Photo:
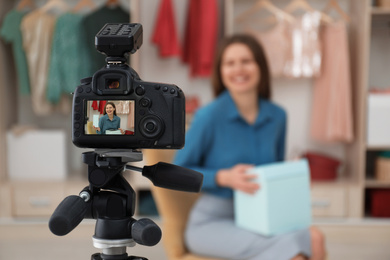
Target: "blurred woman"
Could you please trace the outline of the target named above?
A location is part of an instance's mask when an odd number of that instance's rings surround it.
[[[264,236],[236,227],[234,222],[233,189],[253,194],[261,187],[252,181],[255,176],[246,172],[253,166],[276,162],[284,160],[287,118],[284,109],[270,101],[270,72],[262,46],[253,37],[246,35],[235,35],[223,41],[217,53],[215,61],[212,82],[216,99],[211,103],[197,112],[186,137],[186,146],[178,152],[174,163],[203,173],[204,179],[201,196],[191,211],[185,234],[186,246],[195,254],[211,257],[227,259],[276,260],[300,259],[323,260],[325,256],[324,240],[322,235],[315,227],[270,237]]]

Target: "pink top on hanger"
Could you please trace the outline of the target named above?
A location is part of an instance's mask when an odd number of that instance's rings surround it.
[[[279,77],[283,76],[283,73],[288,51],[290,51],[290,42],[287,31],[286,22],[281,20],[272,28],[268,30],[264,31],[256,31],[250,28],[245,31],[255,36],[261,43],[263,47],[267,57],[268,64],[270,65],[271,75],[274,77]]]
[[[179,43],[175,26],[175,20],[171,0],[162,0],[159,9],[152,37],[152,42],[156,44],[159,50],[159,54],[161,57],[180,56],[181,52],[180,44]]]
[[[350,142],[354,139],[353,129],[352,94],[351,75],[349,57],[348,37],[345,23],[340,21],[336,23],[324,25],[321,31],[323,62],[321,74],[314,82],[313,102],[313,106],[311,118],[311,135],[315,140],[328,143],[341,142]]]

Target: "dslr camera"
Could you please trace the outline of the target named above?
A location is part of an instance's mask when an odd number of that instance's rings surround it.
[[[83,162],[88,165],[88,185],[78,195],[71,195],[65,198],[54,211],[49,222],[49,227],[53,234],[60,236],[68,234],[84,219],[96,219],[95,232],[92,238],[94,246],[103,252],[91,255],[91,260],[148,260],[144,257],[130,256],[126,253],[126,247],[133,247],[136,243],[147,246],[154,246],[160,241],[162,233],[158,225],[148,218],[134,219],[136,194],[123,175],[125,170],[137,171],[150,180],[154,186],[188,192],[200,192],[204,176],[198,172],[178,166],[162,162],[141,168],[127,163],[142,161],[142,152],[137,148],[160,148],[178,149],[184,147],[185,129],[185,100],[183,92],[175,85],[147,82],[141,80],[135,70],[126,65],[126,53],[135,53],[142,43],[142,24],[106,24],[95,37],[95,44],[98,51],[106,54],[106,66],[94,73],[93,77],[83,79],[74,92],[72,118],[72,141],[77,147],[98,148],[82,154]]]
[[[126,53],[136,53],[142,44],[142,36],[143,30],[141,24],[135,23],[131,24],[106,24],[98,33],[95,38],[95,45],[97,50],[106,55],[106,66],[94,73],[93,77],[81,79],[81,85],[76,88],[73,99],[72,118],[72,141],[76,146],[86,148],[118,148],[129,149],[142,148],[179,149],[184,146],[185,134],[185,97],[181,89],[175,85],[142,81],[136,71],[127,65]]]

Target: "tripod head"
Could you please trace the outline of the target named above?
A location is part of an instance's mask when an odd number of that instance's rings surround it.
[[[94,150],[96,151],[83,153],[83,162],[88,165],[88,177],[89,185],[82,190],[78,196],[73,195],[65,198],[58,206],[52,215],[49,222],[49,228],[55,235],[62,236],[70,232],[85,218],[96,219],[95,233],[93,237],[93,243],[95,247],[104,250],[101,254],[97,253],[92,256],[92,260],[127,259],[146,259],[142,258],[127,257],[126,247],[133,247],[136,243],[147,246],[154,246],[160,241],[162,234],[161,229],[152,220],[145,218],[137,220],[133,218],[135,207],[135,192],[123,176],[125,170],[141,171],[143,176],[151,180],[155,186],[183,191],[199,192],[203,179],[203,175],[195,171],[178,166],[161,162],[151,166],[140,168],[127,165],[127,163],[141,161],[142,153],[135,150]]]

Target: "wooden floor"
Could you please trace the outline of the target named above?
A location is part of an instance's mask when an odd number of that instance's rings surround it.
[[[0,260],[66,260],[70,259],[75,260],[89,260],[91,255],[100,251],[92,246],[92,237],[94,231],[94,222],[90,221],[81,223],[76,229],[69,234],[63,237],[58,237],[50,233],[46,222],[6,221],[0,221]],[[329,224],[321,224],[317,226],[325,233],[327,241],[327,248],[329,255],[328,260],[390,260],[390,223],[384,221],[382,224],[366,222],[362,223]],[[154,247],[146,247],[138,245],[132,248],[128,248],[127,253],[131,255],[143,256],[151,260],[167,260],[161,243]]]

